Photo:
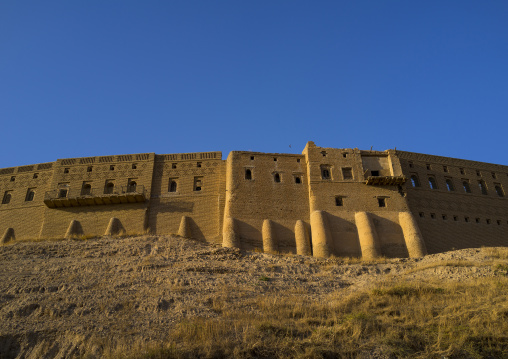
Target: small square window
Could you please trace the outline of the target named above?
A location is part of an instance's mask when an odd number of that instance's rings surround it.
[[[425,217],[424,212],[420,212],[419,215],[420,218],[424,218]]]
[[[296,184],[300,184],[302,183],[302,179],[301,176],[296,176],[294,177],[295,181]]]
[[[480,223],[480,218],[476,218],[475,220],[477,224]]]
[[[465,172],[464,168],[459,168],[459,170],[461,174],[465,174]]]
[[[447,215],[443,214],[442,217],[443,220],[447,220]]]
[[[385,198],[378,198],[378,206],[381,207],[386,207],[386,202]]]
[[[297,159],[297,163],[300,163],[300,159]]]
[[[199,169],[202,165],[202,162],[197,162],[197,166]]]
[[[254,156],[252,156],[251,155],[250,160],[254,160]]]
[[[447,166],[443,166],[443,170],[444,172],[448,172],[448,167]]]
[[[338,206],[343,206],[343,198],[340,196],[336,196],[335,199],[335,205]]]
[[[88,166],[87,168],[87,172],[92,172],[93,168],[92,166]]]
[[[413,162],[409,161],[411,162],[408,162],[409,168],[413,168],[414,166]]]
[[[115,170],[115,166],[114,165],[110,165],[110,169],[111,171]]]
[[[453,216],[453,220],[455,221],[458,221],[458,216]]]
[[[38,173],[34,173],[33,175],[33,179],[37,179],[38,177]]]
[[[426,168],[427,170],[431,170],[431,165],[430,164],[426,164]]]
[[[275,161],[277,161],[277,158],[275,157],[272,159]]]
[[[347,153],[344,153],[342,154],[344,158],[347,158],[348,153],[347,155]]]
[[[478,170],[477,169],[476,174],[477,176],[481,176],[481,172]]]
[[[371,172],[371,176],[379,176],[379,171],[377,170],[372,170]]]
[[[469,217],[464,217],[465,222],[469,222]]]
[[[497,225],[501,225],[501,220],[497,220]]]
[[[176,163],[172,163],[172,169],[176,169],[177,168],[177,164]]]
[[[70,172],[70,168],[64,168],[64,173],[66,174]]]
[[[486,223],[489,224],[491,224],[491,220],[490,219],[486,219]]]
[[[436,219],[436,217],[435,213],[431,213],[431,215],[430,213],[431,219]]]
[[[327,152],[326,151],[322,151],[321,153],[323,157],[326,157],[327,156]]]
[[[132,165],[132,169],[137,169],[137,164],[135,163],[133,164]]]

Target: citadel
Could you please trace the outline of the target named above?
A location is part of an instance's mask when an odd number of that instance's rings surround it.
[[[16,239],[37,239],[149,233],[156,234],[174,234],[243,249],[254,249],[270,253],[294,253],[319,257],[348,256],[370,259],[380,256],[393,257],[414,257],[456,249],[486,246],[508,246],[508,203],[504,194],[508,184],[508,167],[499,165],[395,150],[371,151],[319,147],[309,141],[301,155],[234,151],[223,161],[221,152],[162,154],[153,153],[60,159],[54,162],[0,169],[0,233],[3,243]]]

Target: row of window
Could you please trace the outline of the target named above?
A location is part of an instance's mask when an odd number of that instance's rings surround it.
[[[478,180],[478,185],[480,192],[484,195],[488,195],[487,186],[483,180]],[[462,179],[462,187],[465,193],[472,193],[469,180],[465,179]],[[410,178],[411,183],[413,187],[421,187],[421,185],[418,177],[416,174],[412,174]],[[429,176],[428,181],[430,189],[438,189],[438,185],[434,176]],[[446,187],[448,191],[455,191],[455,186],[451,178],[446,178],[445,181]],[[496,193],[499,197],[504,197],[504,191],[500,183],[495,183],[494,186]]]
[[[332,179],[331,172],[331,166],[329,165],[321,165],[320,167],[321,171],[321,175],[322,179],[327,180],[328,180]],[[345,180],[351,180],[353,179],[353,175],[352,168],[350,167],[345,167],[341,168],[342,175],[342,179]]]
[[[431,170],[435,170],[435,168],[441,166],[443,171],[443,172],[448,173],[450,168],[446,165],[432,165],[428,163],[426,165],[426,169],[430,171]],[[490,176],[494,179],[497,179],[497,175],[496,172],[490,172]],[[459,170],[460,174],[465,175],[466,173],[464,168],[460,167],[459,166]],[[482,171],[478,170],[475,170],[477,176],[482,176]],[[414,163],[411,161],[408,162],[410,168],[414,168]]]
[[[252,180],[253,178],[252,170],[250,169],[245,169],[245,180]],[[282,177],[280,173],[276,172],[273,173],[273,178],[274,182],[279,183],[282,181]],[[293,175],[294,183],[299,184],[303,183],[302,182],[302,176],[300,175]]]
[[[28,188],[28,189],[25,196],[25,202],[29,202],[34,200],[36,188]],[[8,190],[10,191],[5,191],[3,196],[2,199],[2,204],[6,204],[10,203],[12,196],[12,190]]]
[[[473,221],[467,216],[463,216],[463,221],[467,223],[473,223]],[[461,217],[460,219],[458,215],[454,215],[450,218],[457,222],[461,221]],[[474,220],[475,223],[479,224],[483,222],[480,217],[476,217]],[[437,219],[438,216],[434,213],[430,213],[429,215],[431,219]],[[447,220],[449,219],[448,215],[444,214],[441,214],[441,219],[443,220]],[[426,216],[424,212],[420,212],[419,215],[420,218],[426,218]],[[485,223],[487,224],[491,224],[493,223],[491,219],[485,219]],[[502,220],[496,220],[497,225],[501,225],[502,224]]]
[[[70,173],[70,167],[64,167],[63,173],[67,174]],[[114,171],[116,167],[116,165],[110,165],[109,171]],[[87,172],[93,172],[93,166],[88,166],[87,168]],[[137,165],[138,164],[134,163],[131,165],[131,169],[135,170],[136,168],[137,170]]]
[[[381,196],[376,198],[377,200],[378,207],[383,208],[387,206],[387,198],[389,197],[383,197]],[[344,206],[344,199],[347,197],[341,196],[335,196],[335,205],[338,206]]]
[[[194,191],[198,192],[202,190],[203,184],[203,177],[201,176],[196,176],[198,177],[194,177],[193,191]],[[168,192],[177,192],[178,184],[178,178],[170,178],[169,181],[168,188]]]

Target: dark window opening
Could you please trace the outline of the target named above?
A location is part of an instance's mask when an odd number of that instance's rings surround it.
[[[322,156],[325,157],[327,156],[327,152],[325,151],[321,151]]]
[[[252,156],[251,155],[250,160],[254,160],[254,156]]]
[[[420,218],[424,218],[425,214],[424,216],[424,212],[419,212],[419,216]]]
[[[87,172],[92,172],[92,168],[93,170],[92,166],[88,166],[87,168]]]
[[[132,164],[132,169],[137,169],[137,164],[133,163],[135,164]]]
[[[301,177],[299,176],[295,176],[295,183],[297,184],[301,184],[302,182]]]
[[[130,181],[127,187],[127,192],[134,192],[136,191],[137,183],[134,181]]]
[[[13,182],[14,182],[16,177],[15,176],[11,176],[10,181]]]
[[[431,213],[431,215],[430,213],[431,219],[436,219],[436,217],[435,213]]]
[[[465,192],[467,193],[471,193],[471,189],[468,181],[463,181],[463,187]]]
[[[385,198],[378,198],[378,206],[381,207],[386,207],[386,202]]]
[[[245,179],[247,180],[251,180],[252,178],[252,173],[250,169],[246,169],[245,172]]]
[[[347,158],[347,153],[343,153],[343,157],[346,158]]]
[[[339,196],[336,196],[335,199],[335,205],[338,206],[343,206],[343,198]]]
[[[6,191],[4,194],[3,198],[2,199],[2,204],[8,204],[10,202],[11,198],[11,191]]]
[[[331,178],[330,173],[330,168],[327,166],[321,166],[321,173],[322,179],[329,179]]]
[[[275,173],[274,176],[274,180],[276,183],[280,183],[281,181],[280,175],[279,173]]]
[[[459,170],[461,174],[465,174],[464,168],[459,168]]]
[[[197,162],[197,166],[198,168],[202,167],[202,162]]]
[[[349,179],[353,179],[352,168],[342,168],[343,179],[345,180]]]
[[[446,179],[446,184],[448,192],[449,191],[454,191],[455,189],[453,183],[451,179]]]
[[[28,189],[25,199],[25,201],[33,201],[35,194],[35,193],[34,189]]]
[[[501,220],[497,220],[497,225],[501,225]]]
[[[477,176],[481,176],[480,170],[479,172],[477,169],[476,174]]]
[[[483,195],[487,195],[488,194],[486,186],[484,181],[479,181],[478,183],[480,190]]]
[[[371,176],[379,176],[380,175],[378,170],[373,170],[375,171],[371,171]]]
[[[83,184],[81,192],[81,195],[90,195],[91,193],[91,185],[88,183],[84,183],[86,184]]]
[[[275,157],[272,159],[275,161],[277,161],[277,158]]]
[[[453,216],[453,220],[455,221],[458,221],[458,216]]]
[[[195,177],[194,180],[194,191],[201,191],[202,189],[202,177]]]
[[[177,190],[177,183],[175,179],[170,179],[169,184],[169,192],[176,192]]]
[[[480,222],[480,218],[476,218],[475,220],[478,225]]]
[[[469,217],[464,217],[465,222],[469,222]]]
[[[114,165],[110,165],[110,169],[111,171],[115,169],[115,166]]]
[[[426,164],[426,168],[427,170],[431,170],[431,165],[430,164]]]
[[[172,163],[172,169],[176,169],[177,168],[177,164],[176,163]]]
[[[430,188],[434,190],[437,189],[438,189],[436,181],[434,177],[429,177],[428,179]]]
[[[415,187],[420,187],[420,183],[418,178],[417,175],[411,175],[410,179],[411,181],[412,186]]]
[[[442,217],[443,220],[447,220],[447,215],[443,214]]]
[[[34,173],[33,175],[33,179],[37,179],[38,177],[38,173]]]
[[[413,168],[414,166],[413,162],[408,162],[409,168]]]
[[[496,192],[499,197],[504,197],[504,192],[501,186],[502,185],[496,185],[495,188]]]
[[[444,172],[448,172],[448,167],[447,166],[443,166],[443,170]]]
[[[297,163],[300,163],[300,159],[297,159]]]
[[[105,189],[104,193],[107,194],[112,194],[114,190],[114,183],[112,182],[108,182],[105,187]]]
[[[69,173],[70,172],[70,168],[64,168],[64,173]]]
[[[61,189],[60,188],[59,193],[58,197],[60,198],[64,198],[67,197],[68,190],[66,189]]]
[[[496,173],[494,172],[490,173],[492,174],[492,178],[495,179],[497,178]]]
[[[486,219],[486,223],[489,224],[491,224],[491,220],[490,219]]]

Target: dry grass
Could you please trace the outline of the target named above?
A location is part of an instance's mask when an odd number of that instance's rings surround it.
[[[212,358],[226,357],[237,358],[281,358],[285,357],[308,358],[342,357],[347,358],[379,356],[401,358],[499,358],[508,357],[508,277],[501,275],[497,277],[459,283],[425,282],[384,282],[375,288],[345,296],[339,291],[325,301],[315,302],[296,294],[274,293],[247,299],[242,307],[235,305],[233,297],[209,298],[210,304],[221,316],[209,319],[199,318],[179,323],[168,335],[166,343],[147,343],[133,351],[117,350],[109,353],[109,358],[191,358],[195,357]]]

